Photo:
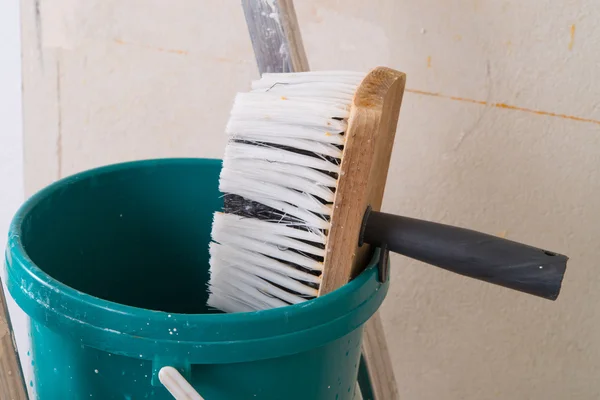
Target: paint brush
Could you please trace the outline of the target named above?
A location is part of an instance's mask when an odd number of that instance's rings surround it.
[[[398,253],[460,274],[549,299],[557,298],[568,258],[555,253],[474,231],[379,212],[381,205],[405,81],[404,73],[378,66],[367,74],[335,71],[276,74],[263,74],[262,78],[253,82],[251,92],[237,94],[226,130],[229,136],[220,179],[220,189],[225,195],[225,212],[215,214],[210,250],[211,256],[210,305],[229,312],[258,310],[300,303],[337,289],[363,270],[375,246]]]

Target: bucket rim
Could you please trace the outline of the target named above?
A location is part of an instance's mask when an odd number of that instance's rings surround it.
[[[21,308],[34,318],[44,315],[47,321],[56,319],[55,328],[62,330],[77,327],[83,329],[93,329],[105,335],[118,336],[120,340],[131,339],[146,339],[149,343],[176,346],[231,344],[235,342],[248,345],[251,341],[257,345],[262,341],[278,336],[293,340],[294,336],[340,321],[347,331],[349,322],[355,328],[363,324],[378,308],[387,292],[388,282],[381,283],[376,280],[376,253],[371,264],[364,272],[344,286],[330,293],[307,302],[274,309],[238,313],[198,314],[187,314],[153,310],[121,304],[82,292],[55,279],[41,269],[28,255],[22,240],[22,224],[25,218],[41,201],[67,185],[101,174],[133,168],[159,167],[169,165],[199,164],[219,168],[223,161],[215,158],[162,158],[123,162],[90,169],[61,179],[40,190],[23,203],[14,216],[10,225],[6,254],[6,271],[9,290]],[[122,330],[105,323],[112,316],[134,320],[130,329]],[[258,324],[278,328],[262,334],[251,333],[243,327],[254,326]],[[136,327],[135,321],[156,324],[157,328],[145,331],[142,337]],[[115,353],[121,351],[110,348],[104,341],[97,342],[91,341],[88,345],[102,348]],[[70,304],[88,311],[82,315],[68,315]],[[168,325],[175,327],[182,333],[175,337],[164,328]],[[140,359],[149,357],[137,349],[120,353],[129,355],[140,353]],[[195,327],[197,337],[200,326],[202,339],[194,339],[192,332]],[[355,315],[358,309],[365,310],[359,315]],[[340,333],[332,331],[331,335]]]

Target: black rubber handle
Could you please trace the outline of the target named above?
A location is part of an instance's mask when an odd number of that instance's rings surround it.
[[[390,251],[466,276],[552,300],[558,297],[569,257],[498,237],[462,228],[385,213],[370,211],[365,217],[361,238],[362,242],[381,247],[385,244]]]

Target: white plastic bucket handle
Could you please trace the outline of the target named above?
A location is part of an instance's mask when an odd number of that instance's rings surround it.
[[[204,398],[198,394],[190,384],[174,367],[167,366],[160,369],[158,376],[160,381],[176,400],[204,400]]]

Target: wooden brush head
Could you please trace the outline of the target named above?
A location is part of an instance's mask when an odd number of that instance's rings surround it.
[[[385,67],[377,67],[370,72],[361,83],[354,96],[347,128],[339,178],[334,200],[330,231],[327,240],[322,279],[320,286],[319,295],[326,294],[344,285],[364,269],[371,254],[371,250],[368,245],[359,246],[359,235],[364,214],[369,204],[375,212],[380,210],[382,202],[406,78],[404,73]]]

